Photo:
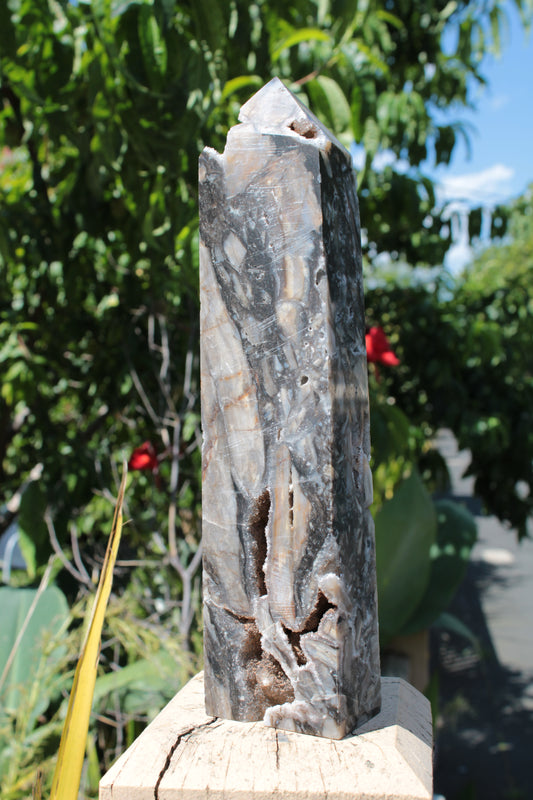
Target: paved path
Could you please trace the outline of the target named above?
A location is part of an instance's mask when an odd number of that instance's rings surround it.
[[[437,734],[435,789],[449,800],[533,800],[533,538],[519,544],[513,531],[506,530],[495,518],[482,516],[478,505],[476,519],[478,526],[478,541],[473,551],[467,578],[454,603],[453,612],[469,625],[478,638],[480,649],[449,633],[436,631],[432,644],[435,665],[439,664],[442,728]],[[476,511],[476,504],[472,497],[472,480],[461,477],[469,462],[468,453],[457,452],[455,441],[449,433],[441,432],[438,441],[439,449],[446,459],[451,473],[453,494]]]

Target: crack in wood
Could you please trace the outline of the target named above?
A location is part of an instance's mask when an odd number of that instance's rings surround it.
[[[195,731],[199,731],[212,725],[216,722],[218,718],[214,717],[207,722],[200,725],[193,725],[179,734],[175,742],[170,749],[168,753],[162,769],[160,772],[154,788],[154,800],[159,800],[159,787],[164,777],[170,766],[173,757],[176,751],[185,737]]]

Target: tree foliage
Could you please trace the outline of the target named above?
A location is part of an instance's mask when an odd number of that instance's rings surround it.
[[[377,319],[386,325],[402,364],[385,376],[386,388],[396,399],[397,404],[413,423],[425,428],[428,435],[440,427],[450,427],[456,434],[460,448],[471,450],[469,473],[475,477],[475,491],[483,500],[487,510],[517,529],[521,536],[527,535],[526,525],[533,508],[533,437],[531,429],[531,409],[533,405],[533,377],[531,351],[533,332],[533,292],[531,281],[533,266],[533,215],[532,192],[531,188],[508,209],[509,235],[507,239],[483,251],[451,290],[442,285],[434,291],[426,286],[396,287],[389,285],[370,292],[367,297],[369,319]]]
[[[463,127],[454,115],[444,125],[443,114],[466,105],[481,76],[483,55],[498,42],[504,11],[499,0],[415,2],[411,0],[341,0],[245,1],[97,0],[75,4],[62,0],[9,0],[0,7],[0,187],[0,360],[3,376],[0,404],[0,476],[3,502],[9,501],[39,464],[41,472],[34,514],[41,508],[61,547],[79,537],[94,549],[101,520],[108,516],[109,487],[117,483],[116,462],[136,445],[151,439],[160,457],[159,475],[141,474],[129,496],[131,523],[125,537],[135,555],[160,546],[182,582],[191,580],[183,571],[196,547],[199,492],[197,349],[197,156],[205,143],[220,149],[242,102],[273,74],[282,78],[346,144],[354,141],[364,148],[365,165],[358,179],[368,258],[384,250],[413,262],[439,263],[448,245],[431,182],[423,173],[424,162],[447,163]],[[385,149],[409,163],[409,170],[374,168],[374,157]],[[50,538],[38,537],[36,563],[44,563]]]

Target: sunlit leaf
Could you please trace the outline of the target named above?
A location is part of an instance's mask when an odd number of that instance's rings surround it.
[[[75,674],[71,692],[52,785],[51,800],[77,800],[84,758],[98,664],[102,628],[113,579],[113,573],[122,531],[122,510],[127,472],[127,468],[124,464],[122,481],[119,489],[112,528],[90,619]]]
[[[294,31],[288,36],[276,45],[271,55],[273,62],[277,61],[284,50],[288,49],[304,42],[317,41],[331,43],[331,36],[324,30],[317,28],[301,28]]]
[[[262,86],[263,82],[262,78],[257,75],[242,75],[226,82],[222,92],[222,100],[226,99],[233,94],[245,88],[259,88]]]
[[[319,76],[307,84],[307,89],[316,113],[324,119],[327,125],[332,131],[338,135],[343,133],[350,127],[351,115],[350,107],[345,95],[338,83],[334,80],[325,76]]]
[[[399,30],[402,30],[405,26],[401,19],[396,15],[389,12],[383,9],[378,9],[376,15],[380,19],[385,21],[389,23]]]

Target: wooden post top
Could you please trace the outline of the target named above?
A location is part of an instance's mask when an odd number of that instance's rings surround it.
[[[184,687],[100,781],[100,800],[223,800],[355,800],[429,800],[432,796],[432,730],[430,704],[423,695],[403,680],[395,678],[382,678],[382,709],[380,714],[340,741],[273,729],[262,722],[236,722],[208,716],[204,711],[203,678],[201,672]]]

